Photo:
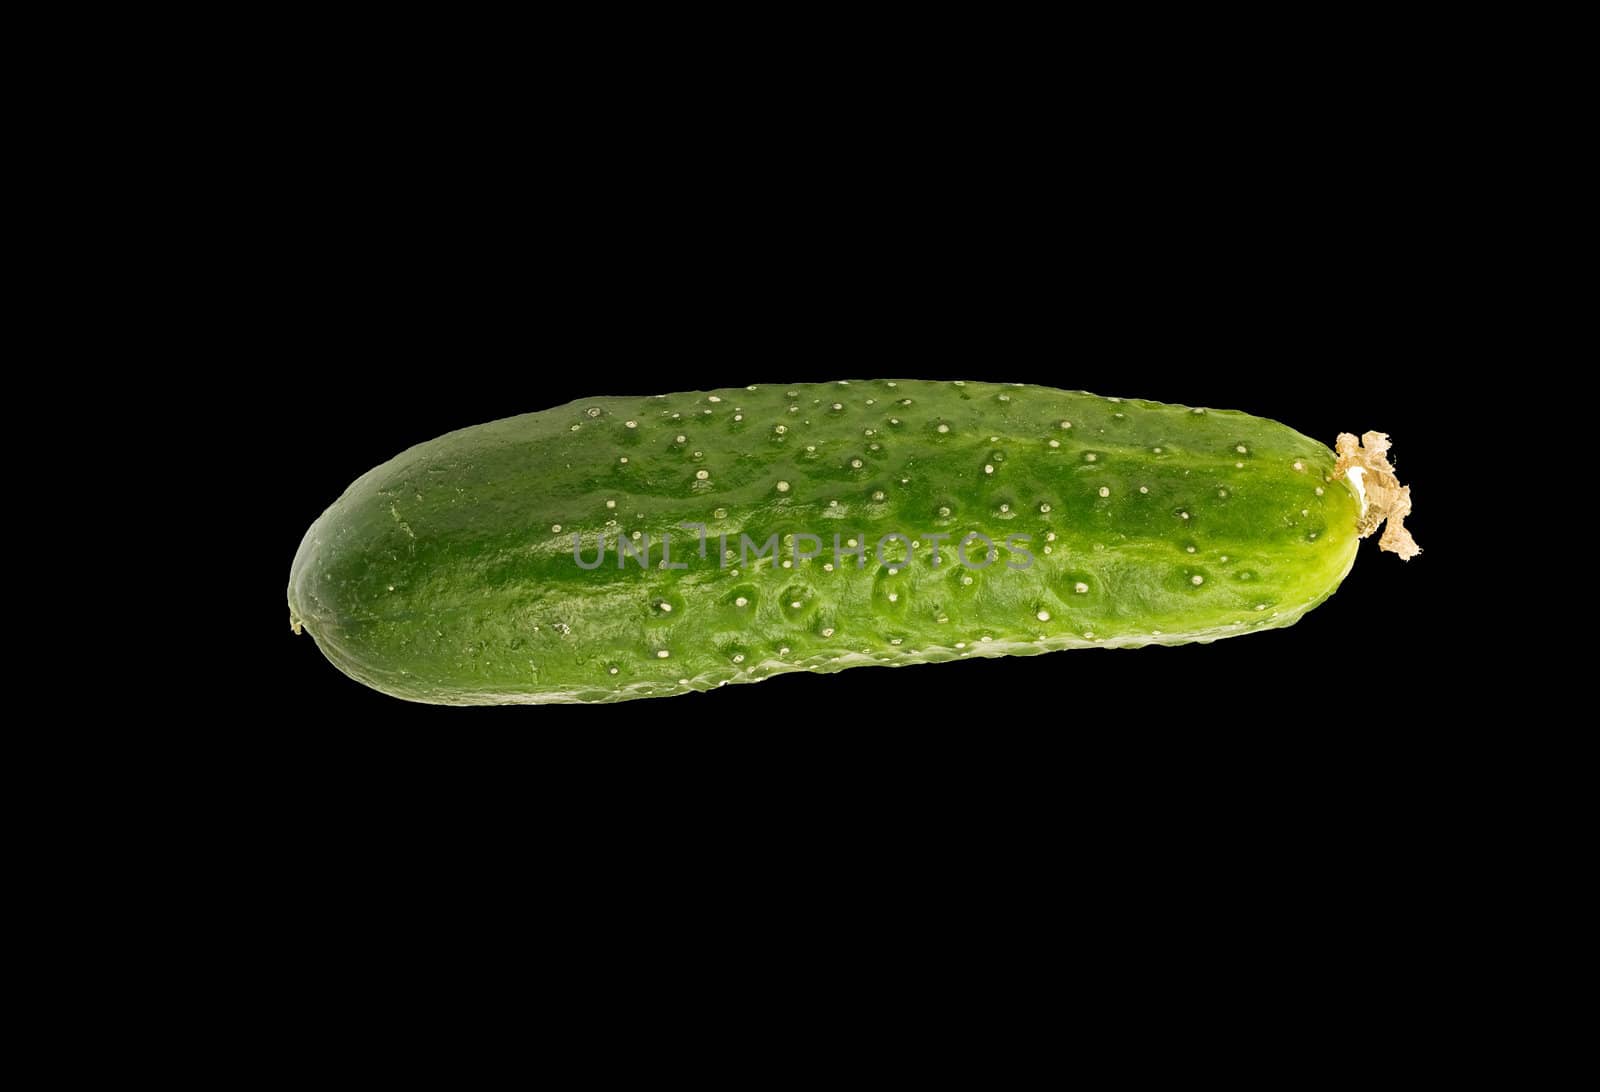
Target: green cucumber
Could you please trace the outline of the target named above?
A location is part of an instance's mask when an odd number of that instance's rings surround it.
[[[360,477],[308,530],[293,562],[288,593],[292,629],[309,631],[328,659],[357,681],[403,699],[442,704],[606,702],[758,681],[776,674],[1084,648],[1201,642],[1289,625],[1327,598],[1351,569],[1359,540],[1389,518],[1383,546],[1408,558],[1418,550],[1401,524],[1410,496],[1392,476],[1383,435],[1341,436],[1337,453],[1283,425],[1244,413],[1105,397],[1028,385],[888,380],[759,386],[648,397],[599,397],[454,432],[412,448]]]

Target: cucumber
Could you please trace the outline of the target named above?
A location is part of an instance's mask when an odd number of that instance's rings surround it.
[[[755,386],[649,397],[600,397],[456,431],[410,449],[360,477],[308,530],[293,562],[288,593],[292,629],[309,631],[325,655],[351,678],[398,698],[440,704],[608,702],[753,682],[781,673],[1089,648],[1201,642],[1290,625],[1329,596],[1352,567],[1359,540],[1389,518],[1382,546],[1409,558],[1418,550],[1402,526],[1410,495],[1392,476],[1384,435],[1340,436],[1337,453],[1277,422],[1237,412],[988,382],[879,381]]]

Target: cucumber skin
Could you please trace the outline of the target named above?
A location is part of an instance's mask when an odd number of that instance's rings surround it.
[[[411,448],[359,478],[307,531],[292,565],[288,597],[293,626],[308,630],[333,664],[358,681],[404,700],[453,705],[613,701],[707,689],[796,670],[826,673],[861,664],[905,664],[1076,648],[1200,642],[1291,624],[1335,590],[1355,560],[1359,503],[1326,447],[1277,422],[1245,414],[1004,383],[878,380],[746,387],[648,397],[598,397],[457,431]],[[764,542],[772,532],[822,535],[823,555],[785,570],[770,559],[748,567],[716,564],[717,533]],[[977,573],[955,561],[955,541],[972,530],[991,537],[999,560]],[[650,534],[652,570],[616,567],[617,532]],[[874,544],[890,530],[919,540],[912,564],[895,564],[873,558]],[[848,556],[830,572],[832,530],[866,545],[865,566]],[[590,572],[573,563],[573,534],[590,560],[599,532],[607,533],[606,563]],[[1008,569],[1007,534],[1030,535],[1031,568]],[[701,560],[685,520],[708,525],[708,560]],[[659,570],[661,532],[671,532],[676,571]],[[922,537],[945,531],[937,570]]]

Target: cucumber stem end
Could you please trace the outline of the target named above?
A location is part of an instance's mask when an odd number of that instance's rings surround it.
[[[1386,455],[1391,445],[1387,433],[1367,432],[1358,440],[1354,434],[1343,433],[1338,436],[1335,449],[1338,456],[1333,475],[1348,478],[1362,504],[1357,533],[1363,538],[1370,537],[1382,523],[1385,529],[1378,543],[1381,551],[1397,553],[1403,560],[1408,560],[1423,551],[1403,524],[1412,509],[1409,487],[1400,484]]]

